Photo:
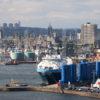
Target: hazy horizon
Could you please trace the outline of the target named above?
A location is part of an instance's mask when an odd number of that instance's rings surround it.
[[[55,28],[80,28],[81,24],[83,24],[89,22],[93,24],[97,24],[99,28],[100,16],[100,10],[99,12],[100,6],[100,1],[98,0],[0,0],[0,25],[2,25],[2,23],[15,23],[19,21],[21,22],[22,26],[37,27],[42,27],[46,28],[50,24]]]

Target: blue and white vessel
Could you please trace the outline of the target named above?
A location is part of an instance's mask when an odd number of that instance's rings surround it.
[[[62,59],[60,55],[46,55],[42,60],[37,66],[37,71],[42,78],[43,82],[47,84],[54,84],[58,82],[61,78],[61,69],[60,71],[61,66],[67,64],[66,60]]]

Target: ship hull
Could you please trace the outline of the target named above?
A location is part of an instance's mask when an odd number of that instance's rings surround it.
[[[18,65],[18,62],[16,61],[8,61],[10,62],[5,62],[5,65]]]
[[[53,71],[48,71],[41,73],[43,72],[38,72],[42,79],[43,83],[48,84],[54,84],[58,82],[61,78],[61,74],[60,70],[55,70]]]

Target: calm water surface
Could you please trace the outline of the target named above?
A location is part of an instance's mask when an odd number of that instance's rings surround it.
[[[99,99],[84,97],[82,97],[74,95],[61,94],[47,93],[33,92],[0,92],[0,100],[99,100]]]
[[[0,85],[2,85],[10,82],[11,79],[19,80],[19,82],[24,83],[30,84],[33,85],[40,85],[38,84],[42,83],[42,81],[39,76],[36,72],[36,65],[28,64],[23,64],[19,65],[11,65],[3,66],[5,65],[0,65]],[[81,97],[76,95],[58,94],[50,93],[32,92],[0,92],[0,100],[100,100],[98,99],[85,97]]]
[[[38,84],[42,82],[42,81],[36,71],[36,65],[30,64],[22,64],[18,65],[5,65],[7,66],[3,65],[0,65],[0,84],[4,84],[9,83],[11,79],[17,80],[22,83],[32,84],[36,85],[34,84]]]

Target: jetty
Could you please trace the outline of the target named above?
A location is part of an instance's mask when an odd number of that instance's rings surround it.
[[[55,83],[55,85],[41,86],[34,86],[30,85],[26,86],[0,86],[0,90],[1,92],[4,91],[2,92],[6,91],[10,91],[8,92],[13,91],[28,91],[39,92],[43,92],[56,93],[65,94],[69,94],[83,96],[89,97],[100,98],[100,91],[99,93],[93,92],[83,91],[71,90],[63,89],[63,92],[60,87],[58,87]]]

